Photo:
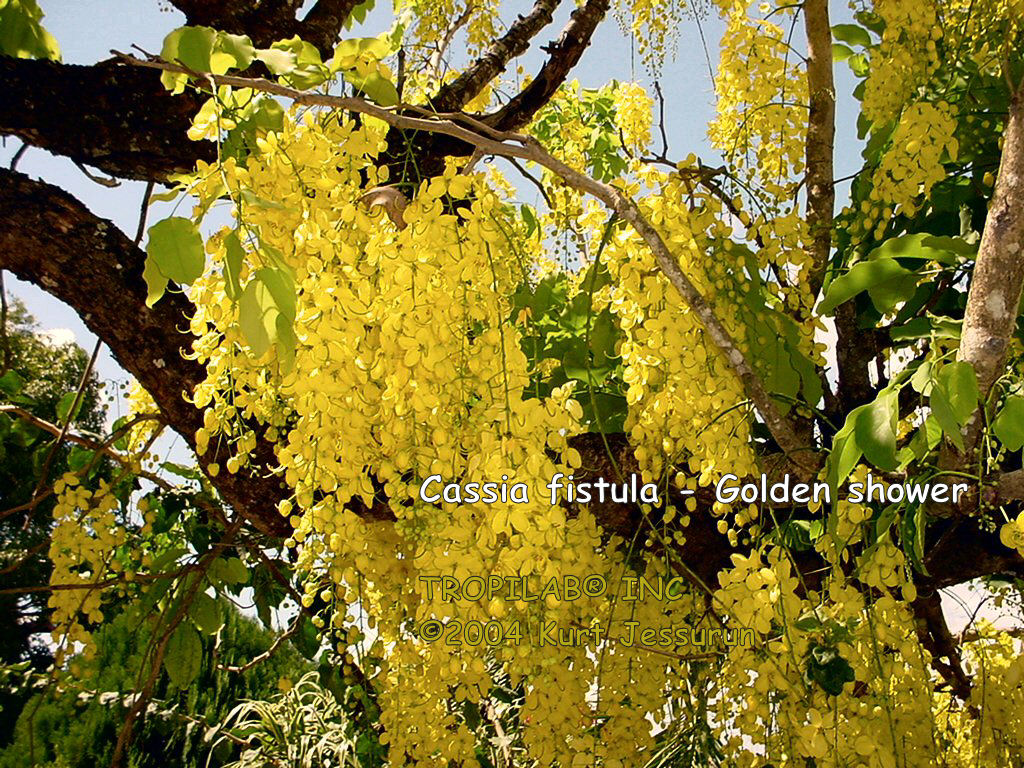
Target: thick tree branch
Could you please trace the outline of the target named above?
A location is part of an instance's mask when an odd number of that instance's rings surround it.
[[[321,52],[322,57],[326,58],[334,49],[344,24],[355,7],[360,4],[361,0],[318,0],[302,20],[298,33],[303,39],[312,44]]]
[[[503,36],[493,42],[485,53],[453,81],[444,85],[431,100],[431,105],[439,112],[458,111],[481,92],[486,85],[503,72],[511,60],[527,51],[534,36],[552,21],[553,13],[562,0],[536,0],[530,13],[517,19]]]
[[[300,22],[296,17],[303,4],[300,0],[174,0],[173,4],[185,14],[188,24],[207,26],[235,34],[247,34],[257,47],[266,47],[274,42],[297,35],[317,48],[324,59],[332,53],[344,24],[353,10],[362,0],[318,0]]]
[[[276,41],[298,34],[297,10],[301,5],[301,0],[172,0],[172,4],[184,13],[189,25],[211,27],[234,34],[247,34],[258,47],[266,47]]]
[[[586,0],[585,4],[574,10],[558,41],[544,49],[549,53],[549,58],[532,81],[502,108],[486,116],[485,121],[490,125],[500,130],[517,130],[528,124],[536,113],[547,104],[575,66],[588,46],[595,31],[610,7],[610,0]]]
[[[806,170],[805,179],[807,194],[806,215],[810,241],[807,245],[812,265],[809,277],[809,285],[813,295],[817,294],[821,286],[830,253],[835,200],[834,181],[835,94],[831,29],[829,19],[828,0],[806,0],[802,6],[808,45],[807,78],[809,97],[809,114],[806,144]]]
[[[999,171],[980,244],[969,291],[957,359],[974,366],[983,402],[987,397],[995,381],[1004,371],[1012,334],[1016,324],[1024,279],[1024,82],[1012,97],[1005,133]],[[971,456],[982,425],[980,414],[976,414],[966,431],[966,457]]]
[[[978,445],[986,420],[984,410],[990,408],[989,395],[997,379],[1003,374],[1010,349],[1010,340],[1016,325],[1024,280],[1024,81],[1011,98],[998,176],[983,231],[969,290],[957,359],[971,364],[976,374],[981,403],[962,430],[963,451],[947,439],[943,443],[937,465],[944,470],[970,470],[976,466]],[[975,507],[936,504],[929,509],[932,515],[941,516],[970,513]],[[997,496],[1013,483],[1005,480],[995,484],[995,491],[989,490],[989,496]]]
[[[75,309],[90,330],[106,342],[120,365],[152,394],[166,422],[193,447],[195,431],[202,426],[201,412],[184,399],[206,375],[200,366],[182,356],[189,351],[190,336],[184,331],[192,307],[182,294],[168,294],[151,309],[145,307],[146,287],[142,277],[144,254],[110,222],[96,217],[78,201],[61,190],[13,171],[0,171],[0,267],[43,288]],[[282,495],[282,484],[274,477],[223,474],[213,481],[227,503],[265,534],[284,536],[289,528],[273,507]],[[268,447],[260,458],[273,459]]]
[[[189,93],[173,98],[161,84],[157,74],[109,61],[91,66],[68,65],[49,61],[18,59],[0,56],[0,85],[4,90],[0,103],[0,134],[15,135],[29,144],[94,167],[117,177],[147,180],[162,180],[172,173],[193,170],[197,160],[214,161],[216,148],[210,143],[189,141],[185,135],[202,101]]]
[[[949,630],[942,608],[939,591],[932,590],[926,595],[919,596],[912,605],[918,627],[918,634],[923,646],[928,650],[932,657],[932,665],[948,683],[953,693],[962,701],[969,701],[972,687],[971,681],[963,669],[959,646]]]

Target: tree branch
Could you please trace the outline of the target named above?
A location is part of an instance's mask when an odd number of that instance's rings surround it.
[[[172,173],[193,170],[197,160],[214,161],[217,153],[213,143],[187,141],[186,133],[203,100],[190,92],[173,98],[162,86],[156,74],[110,61],[90,66],[71,65],[41,60],[16,59],[0,56],[0,86],[4,90],[0,105],[0,134],[17,136],[26,143],[92,166],[116,177],[147,180],[162,180]]]
[[[835,200],[834,181],[835,94],[831,29],[829,19],[828,0],[804,0],[803,11],[808,46],[807,77],[809,96],[809,115],[806,145],[806,168],[805,181],[807,192],[806,214],[810,240],[808,248],[812,261],[809,283],[813,296],[817,294],[821,287],[830,252]]]
[[[195,446],[195,433],[202,425],[202,413],[184,399],[206,375],[200,366],[182,355],[188,353],[191,337],[178,328],[186,325],[192,307],[182,293],[170,293],[151,309],[145,306],[147,291],[142,276],[145,255],[109,221],[98,218],[66,192],[13,171],[0,171],[0,267],[40,286],[75,309],[92,332],[107,343],[118,362],[153,396],[167,424],[181,434],[191,448]],[[230,505],[263,533],[274,536],[287,535],[289,528],[273,506],[283,495],[283,484],[272,476],[247,476],[224,473],[211,481]],[[272,466],[273,450],[267,445],[257,452],[265,466]]]
[[[189,25],[207,26],[230,33],[248,35],[257,47],[266,47],[278,40],[291,37],[300,32],[296,16],[302,0],[172,0],[172,4],[184,13]],[[303,35],[303,39],[314,42]]]
[[[453,81],[444,85],[431,100],[431,104],[437,111],[444,112],[462,110],[467,103],[478,95],[488,83],[504,71],[510,61],[528,50],[530,42],[538,32],[553,21],[553,13],[562,0],[536,0],[530,13],[517,19],[503,36],[492,43],[487,51]]]
[[[982,236],[969,290],[957,360],[970,363],[976,371],[982,402],[985,402],[996,379],[1004,372],[1012,334],[1016,324],[1024,279],[1024,83],[1012,97],[1007,124],[1003,137],[1003,148],[997,180]],[[984,422],[979,411],[974,415],[965,429],[965,449],[963,459],[970,462]]]
[[[949,630],[942,608],[940,592],[932,590],[927,596],[921,595],[912,603],[918,630],[918,634],[922,644],[932,656],[932,665],[947,682],[955,695],[962,701],[969,701],[972,688],[972,682],[963,669],[959,646]]]
[[[334,50],[344,24],[355,7],[360,4],[361,0],[318,0],[302,20],[298,33],[303,39],[312,44],[320,51],[322,57],[326,58]]]
[[[585,4],[574,10],[559,40],[546,48],[549,58],[532,81],[502,108],[484,118],[488,124],[500,130],[517,130],[528,124],[539,109],[546,105],[577,63],[588,46],[597,27],[603,19],[610,5],[610,0],[586,0]]]

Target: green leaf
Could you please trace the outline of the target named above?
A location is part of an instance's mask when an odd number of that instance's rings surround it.
[[[18,394],[24,386],[24,380],[15,370],[9,370],[0,377],[0,391],[10,398]]]
[[[332,65],[343,69],[344,60],[350,57],[355,57],[366,55],[378,61],[394,53],[396,49],[392,41],[385,37],[364,37],[343,40],[337,44],[333,56]]]
[[[157,301],[162,297],[166,290],[168,282],[168,278],[163,275],[153,259],[147,258],[144,265],[143,277],[147,286],[147,293],[146,306],[152,308]]]
[[[399,102],[399,95],[396,87],[393,83],[378,72],[372,72],[364,77],[353,71],[346,71],[343,78],[366,95],[371,100],[381,106],[385,107],[396,106]]]
[[[847,60],[848,65],[854,74],[859,77],[864,77],[870,72],[870,59],[864,54],[856,54]]]
[[[197,677],[200,671],[202,658],[202,644],[199,635],[191,625],[186,623],[181,623],[176,628],[167,642],[163,663],[172,684],[179,689],[188,687]]]
[[[258,270],[242,292],[239,302],[239,323],[243,334],[254,356],[260,357],[277,341],[286,367],[290,367],[289,361],[297,343],[293,329],[296,313],[296,295],[294,281],[288,269],[267,267]]]
[[[975,371],[972,365],[966,362],[957,361],[948,364],[941,369],[936,378],[936,387],[940,388],[947,397],[952,413],[959,425],[964,425],[977,408],[980,397],[980,393]]]
[[[956,265],[976,254],[977,247],[958,237],[937,236],[924,233],[914,233],[888,239],[869,253],[868,259],[891,258],[896,259],[900,258],[933,261],[948,265]]]
[[[87,466],[95,459],[95,453],[76,445],[72,447],[68,455],[67,462],[70,471],[78,473],[84,471]]]
[[[951,318],[938,316],[929,313],[924,317],[918,317],[906,322],[903,326],[890,330],[890,336],[893,341],[903,341],[923,338],[950,339],[960,339],[962,327],[962,320],[956,320]]]
[[[241,559],[237,557],[230,557],[225,560],[225,565],[224,578],[225,582],[232,584],[245,584],[249,579],[249,572]]]
[[[794,622],[794,626],[804,632],[812,632],[822,629],[823,625],[821,619],[812,611],[807,611]]]
[[[196,481],[200,481],[202,477],[201,473],[197,469],[169,461],[161,462],[160,468],[187,480]]]
[[[276,323],[276,347],[283,374],[291,371],[294,364],[295,351],[298,343],[294,328],[294,318],[290,319],[283,314],[279,314]]]
[[[259,49],[256,53],[256,58],[267,66],[268,70],[273,74],[278,76],[287,74],[293,70],[297,63],[296,55],[293,52],[276,48],[269,49]]]
[[[995,418],[992,425],[992,431],[1004,447],[1011,451],[1019,451],[1024,445],[1024,396],[1014,395],[1007,398],[998,414]]]
[[[929,399],[931,413],[941,428],[944,435],[953,442],[959,450],[963,451],[965,447],[960,429],[960,424],[954,413],[953,408],[945,391],[938,386],[934,386]]]
[[[225,238],[225,247],[226,251],[224,263],[225,293],[232,301],[237,301],[241,293],[240,280],[240,273],[246,256],[237,232],[231,231]]]
[[[246,35],[237,35],[218,31],[213,50],[210,56],[210,71],[216,74],[223,74],[232,68],[242,70],[248,67],[255,58],[255,49],[250,38]]]
[[[239,326],[253,356],[259,358],[267,352],[276,334],[276,322],[279,315],[270,292],[264,283],[254,278],[246,286],[239,299]]]
[[[864,291],[869,291],[872,301],[880,312],[885,313],[892,310],[898,302],[909,297],[918,281],[918,275],[900,265],[895,259],[885,257],[858,262],[845,274],[835,279],[829,287],[818,309],[820,314],[829,315],[841,304]]]
[[[189,219],[178,217],[169,217],[153,225],[148,231],[147,255],[155,264],[161,275],[180,284],[189,284],[201,276],[205,265],[205,257],[202,238],[195,226]],[[154,293],[153,286],[147,278],[147,283],[150,287],[150,296]]]
[[[355,24],[360,24],[364,22],[368,13],[373,10],[375,4],[375,0],[365,0],[356,5],[349,14],[344,23],[345,29],[350,29]]]
[[[842,428],[835,435],[827,464],[827,481],[833,491],[833,498],[838,498],[838,490],[841,485],[848,477],[864,453],[859,446],[855,433],[856,423],[859,417],[858,412],[866,406],[862,406],[849,414]]]
[[[40,25],[44,14],[35,0],[7,0],[0,3],[0,55],[22,58],[60,60],[60,50],[56,39]]]
[[[216,31],[209,27],[201,26],[185,26],[174,30],[165,37],[160,58],[173,63],[179,63],[188,68],[197,72],[210,72],[210,59],[217,37]],[[161,72],[161,81],[163,85],[174,93],[181,93],[189,77],[183,73]]]
[[[901,516],[899,528],[901,547],[916,570],[926,576],[929,575],[924,563],[924,542],[927,523],[926,513],[920,504],[914,503],[907,508]]]
[[[271,210],[288,210],[288,207],[281,203],[258,196],[249,189],[245,189],[240,192],[240,197],[244,203]]]
[[[308,616],[304,615],[298,619],[299,623],[298,631],[291,638],[293,644],[305,658],[312,660],[320,650],[321,640],[319,633]]]
[[[73,414],[71,409],[75,404],[78,392],[68,392],[61,397],[56,407],[56,414],[57,418],[60,423],[70,423],[78,416],[84,404],[84,396],[80,399],[75,408]]]
[[[854,51],[849,47],[841,43],[833,43],[832,47],[833,59],[836,62],[842,62],[854,55]]]
[[[267,288],[279,313],[293,322],[296,315],[296,294],[294,282],[291,276],[286,270],[279,268],[261,268],[256,273],[256,279],[263,283]]]
[[[195,596],[189,608],[189,616],[200,631],[208,635],[214,635],[220,630],[224,623],[219,606],[216,600],[205,592],[199,592]]]
[[[898,465],[896,453],[897,395],[896,390],[882,390],[873,402],[857,409],[854,430],[858,447],[869,462],[880,469],[887,471],[893,471]]]
[[[218,558],[212,562],[208,571],[208,575],[213,582],[231,586],[243,584],[249,581],[249,572],[239,557]]]
[[[778,538],[785,547],[793,551],[806,551],[811,549],[815,541],[824,533],[822,520],[801,520],[791,519],[782,522],[778,527],[777,532]]]
[[[832,26],[832,35],[834,39],[852,45],[864,47],[869,47],[872,43],[870,35],[866,29],[856,24],[838,24]]]
[[[256,49],[255,54],[256,58],[263,62],[272,73],[282,78],[295,87],[301,89],[309,89],[324,82],[330,75],[328,67],[323,63],[318,50],[311,44],[302,40],[297,35],[291,38],[273,43],[269,49]]]
[[[932,384],[931,373],[932,375],[933,363],[929,360],[924,360],[917,368],[911,377],[910,382],[913,389],[920,394],[927,396],[930,392]]]

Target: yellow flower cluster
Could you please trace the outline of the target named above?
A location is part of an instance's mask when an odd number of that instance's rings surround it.
[[[1008,521],[1001,526],[999,534],[999,538],[1003,545],[1009,548],[1015,549],[1024,556],[1024,511],[1015,518]]]
[[[709,126],[709,138],[736,169],[746,169],[770,191],[803,171],[807,125],[808,88],[805,75],[787,41],[789,25],[787,19],[799,10],[799,6],[786,5],[774,10],[770,19],[750,15],[752,3],[747,0],[715,0],[726,26],[722,39],[719,66],[715,81],[718,113]]]
[[[473,737],[444,704],[453,685],[458,698],[481,697],[492,685],[479,653],[420,643],[406,628],[431,616],[487,622],[499,614],[535,625],[543,618],[565,629],[596,616],[597,604],[429,604],[417,590],[418,575],[533,575],[539,577],[611,573],[621,559],[605,554],[599,530],[587,512],[571,520],[540,491],[555,472],[570,474],[580,466],[580,456],[566,441],[581,428],[582,410],[566,386],[544,399],[523,399],[530,373],[508,298],[529,272],[529,258],[510,237],[515,225],[501,196],[478,175],[467,178],[450,167],[444,175],[422,183],[403,212],[404,230],[360,204],[365,173],[377,184],[385,177],[371,162],[381,147],[381,126],[309,117],[264,142],[245,170],[229,163],[222,168],[247,239],[243,286],[268,254],[279,254],[296,278],[296,346],[291,367],[279,366],[275,348],[255,360],[239,331],[239,307],[224,294],[225,233],[210,239],[211,269],[193,288],[195,353],[209,374],[193,395],[204,411],[204,426],[197,438],[206,461],[242,472],[260,429],[278,443],[277,460],[294,496],[279,507],[292,520],[301,570],[309,572],[307,603],[318,593],[334,606],[329,631],[345,632],[354,604],[372,617],[381,656],[382,720],[393,750],[429,765],[439,758],[472,764]],[[527,644],[491,649],[515,680],[531,679],[526,739],[536,753],[564,761],[626,760],[635,743],[587,738],[589,682],[577,671],[594,664],[585,646],[538,653]],[[447,479],[512,477],[532,489],[529,504],[423,504],[416,495],[423,479],[435,473]],[[616,668],[636,666],[625,653],[603,669],[609,704],[623,711],[610,733],[634,731],[658,705],[659,676],[648,677],[649,707],[635,710],[618,705],[638,682]],[[377,523],[357,514],[359,507],[376,511]]]
[[[616,14],[619,24],[626,36],[637,46],[641,60],[648,70],[653,73],[658,73],[665,59],[674,56],[680,27],[685,21],[686,11],[692,11],[692,4],[682,0],[621,0],[616,6]]]
[[[368,204],[365,190],[399,180],[376,162],[386,135],[381,123],[311,112],[287,115],[283,132],[267,134],[247,162],[200,167],[193,184],[200,210],[225,193],[234,203],[236,226],[208,239],[208,272],[192,286],[194,353],[208,374],[192,396],[205,415],[197,440],[204,461],[230,472],[244,472],[261,433],[275,444],[278,469],[292,493],[277,509],[291,521],[306,605],[328,604],[315,622],[339,649],[382,659],[374,673],[385,743],[409,765],[475,765],[475,735],[459,704],[485,698],[499,675],[524,691],[522,744],[538,764],[627,766],[645,762],[653,746],[650,723],[665,720],[665,700],[702,685],[716,735],[741,766],[802,765],[809,761],[873,767],[965,765],[974,748],[962,736],[962,711],[947,692],[936,693],[930,654],[920,643],[909,604],[916,598],[906,554],[885,536],[855,561],[850,548],[874,532],[871,508],[839,503],[834,525],[814,543],[830,567],[809,583],[796,573],[787,550],[762,538],[763,517],[776,510],[716,507],[721,530],[740,551],[714,584],[691,584],[677,601],[629,601],[617,595],[575,600],[428,600],[420,576],[561,578],[597,574],[616,586],[625,575],[668,576],[679,573],[666,542],[684,538],[693,504],[639,530],[635,542],[607,535],[587,508],[569,512],[539,492],[555,472],[578,473],[583,460],[570,441],[583,430],[581,394],[564,385],[543,398],[523,398],[532,372],[521,343],[530,318],[515,317],[509,297],[522,283],[554,268],[542,248],[544,237],[527,238],[511,204],[511,186],[495,171],[464,176],[451,166],[439,177],[417,182],[412,166],[402,175],[411,190],[398,221]],[[744,392],[729,366],[634,233],[618,226],[601,256],[613,279],[594,296],[597,309],[610,308],[620,328],[630,439],[644,477],[696,490],[728,472],[757,473]],[[675,257],[745,352],[760,342],[746,331],[753,275],[782,274],[787,280],[764,281],[762,301],[810,319],[811,298],[800,285],[806,230],[789,203],[751,218],[740,199],[724,200],[697,182],[701,168],[690,159],[673,173],[637,166],[622,184],[669,243]],[[698,671],[686,659],[707,649],[682,645],[667,650],[627,648],[618,642],[538,646],[535,632],[546,621],[563,631],[590,627],[595,622],[749,629],[757,642],[728,648]],[[228,292],[247,289],[267,269],[284,272],[294,289],[293,345],[272,345],[258,357],[251,352],[241,305]],[[529,503],[422,503],[419,483],[435,473],[446,480],[510,478],[531,488]],[[455,622],[522,622],[521,644],[424,643],[415,630],[433,618]],[[573,214],[575,242],[597,243],[607,226],[607,213],[576,195],[555,193],[549,222]],[[1012,750],[1019,717],[1007,708],[972,732],[994,760]],[[649,133],[645,96],[631,85],[615,96],[623,135],[640,145]],[[790,148],[774,143],[756,167],[788,175],[799,167]],[[985,672],[987,683],[1014,698],[1009,664]],[[802,352],[820,360],[809,319],[797,329]],[[230,283],[232,237],[245,250],[236,290]],[[560,151],[579,166],[585,144],[569,132]],[[776,114],[773,143],[790,129]]]
[[[911,105],[902,111],[888,147],[873,173],[870,199],[862,202],[863,227],[869,230],[874,222],[879,228],[877,235],[880,240],[893,215],[914,216],[922,196],[926,200],[933,186],[945,178],[943,163],[956,159],[960,146],[954,135],[957,124],[950,105],[945,102],[936,103],[921,102]]]
[[[871,56],[871,67],[866,82],[863,103],[863,114],[875,124],[884,124],[897,119],[905,104],[912,101],[918,89],[925,84],[940,65],[936,42],[943,37],[942,26],[938,22],[939,4],[933,0],[874,0],[873,10],[885,24],[882,40],[878,48]]]
[[[620,350],[625,368],[626,395],[630,408],[626,426],[648,479],[658,478],[673,465],[688,461],[691,478],[699,478],[700,484],[709,484],[723,471],[742,473],[753,470],[753,456],[749,453],[747,415],[734,405],[745,400],[742,386],[732,372],[728,362],[705,335],[703,327],[655,265],[653,256],[630,231],[623,231],[607,248],[609,269],[616,278],[603,295],[625,335]],[[711,206],[690,212],[681,180],[670,180],[658,195],[645,200],[646,212],[677,244],[677,260],[704,295],[724,310],[729,330],[739,330],[735,312],[730,318],[725,275],[729,254],[708,260],[709,234],[726,236]]]
[[[54,587],[47,605],[53,610],[52,619],[56,663],[77,652],[75,644],[79,643],[86,658],[91,659],[96,649],[90,632],[83,623],[97,624],[103,621],[102,604],[105,588],[92,586],[107,578],[113,552],[125,542],[125,531],[114,516],[119,505],[105,481],[100,480],[95,491],[82,486],[76,474],[68,472],[53,485],[57,500],[53,510],[54,527],[51,536],[49,555],[53,568],[50,581]]]
[[[413,32],[415,43],[413,47],[434,50],[440,44],[449,45],[448,36],[460,30],[455,25],[457,21],[469,16],[459,25],[465,28],[466,40],[465,48],[471,53],[479,52],[501,33],[496,26],[498,18],[498,3],[493,0],[478,2],[474,0],[401,0],[394,4],[394,11],[397,18],[414,18]]]
[[[152,397],[134,378],[129,387],[126,398],[127,402],[127,410],[126,417],[130,420],[147,415],[159,414],[159,409]],[[141,453],[150,443],[161,427],[161,422],[156,418],[139,420],[127,433],[126,448],[128,453],[133,455]]]

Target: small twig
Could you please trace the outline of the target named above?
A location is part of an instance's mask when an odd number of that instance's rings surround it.
[[[181,569],[151,574],[137,574],[131,581],[125,577],[110,578],[102,581],[87,581],[70,583],[37,585],[0,589],[0,595],[16,595],[32,593],[70,591],[85,589],[91,590],[102,589],[120,584],[153,581],[167,577],[175,578],[195,570],[199,568],[197,564],[183,566]]]
[[[507,158],[510,163],[515,167],[520,174],[534,185],[539,191],[542,197],[550,210],[554,210],[554,204],[544,187],[543,183],[531,174],[514,158]]]
[[[296,615],[288,629],[276,637],[270,647],[264,652],[258,655],[246,663],[240,666],[234,666],[218,664],[217,668],[221,670],[233,673],[243,673],[270,659],[284,643],[288,639],[296,633],[301,625],[301,619],[304,615],[301,609]]]
[[[136,247],[140,244],[143,235],[148,214],[148,209],[151,197],[154,187],[154,183],[152,180],[147,183],[141,204],[138,224],[136,233],[134,239],[134,244]]]
[[[112,448],[110,444],[94,439],[82,434],[68,432],[63,436],[66,441],[105,455],[113,459],[122,465],[128,467],[132,465],[133,461]],[[42,430],[59,437],[61,433],[61,427],[37,416],[19,406],[0,405],[0,413],[8,413]],[[144,470],[138,471],[133,470],[134,474],[144,478],[166,490],[174,490],[174,486],[159,476]],[[141,414],[142,420],[153,420],[163,422],[163,417],[158,414]]]
[[[661,157],[667,157],[669,150],[665,122],[665,100],[658,80],[654,80],[654,85],[659,105],[659,129],[662,142],[662,148]]]
[[[85,167],[85,165],[77,161],[73,161],[76,167],[90,180],[104,187],[111,188],[119,187],[121,182],[113,178],[107,178],[95,175]]]
[[[8,168],[13,171],[16,170],[18,164],[21,159],[29,147],[28,142],[23,142],[21,147],[16,151],[11,160]]]
[[[7,323],[9,312],[9,308],[4,281],[3,270],[0,270],[0,343],[3,349],[3,360],[0,366],[0,378],[10,370],[13,357],[13,351],[11,347],[7,327]]]

